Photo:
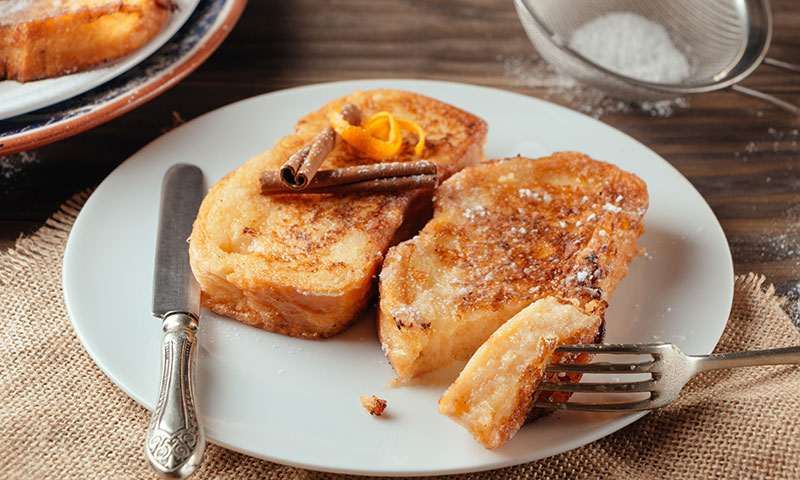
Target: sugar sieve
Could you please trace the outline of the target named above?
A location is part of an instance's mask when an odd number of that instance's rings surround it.
[[[599,2],[595,0],[514,0],[518,15],[530,40],[544,59],[557,69],[580,81],[618,97],[633,100],[660,100],[682,95],[709,92],[727,88],[733,91],[769,102],[796,115],[800,115],[800,107],[763,92],[737,85],[762,63],[795,72],[800,72],[800,66],[765,57],[772,36],[772,19],[768,0],[681,0],[659,1],[621,0]],[[601,15],[613,12],[631,12],[658,23],[667,31],[675,45],[689,59],[690,75],[679,84],[648,82],[629,77],[605,68],[570,48],[565,40],[570,38],[573,32],[587,22]]]

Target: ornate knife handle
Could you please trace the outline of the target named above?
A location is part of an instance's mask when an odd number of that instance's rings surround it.
[[[205,446],[205,436],[196,411],[194,390],[196,335],[198,323],[194,316],[183,312],[166,314],[162,326],[164,332],[162,344],[161,380],[157,401],[147,433],[145,450],[148,462],[161,476],[171,478],[183,478],[191,474],[200,464]]]

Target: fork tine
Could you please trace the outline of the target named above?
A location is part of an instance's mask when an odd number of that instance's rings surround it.
[[[587,392],[594,393],[617,392],[647,392],[652,390],[656,385],[656,380],[651,379],[637,382],[623,383],[572,383],[564,382],[542,383],[537,390],[544,391],[567,392]]]
[[[546,371],[551,372],[589,373],[648,373],[654,370],[656,363],[655,361],[628,364],[624,363],[618,363],[598,362],[586,364],[551,364],[547,366]]]
[[[657,355],[660,350],[669,347],[669,344],[659,343],[653,344],[573,344],[560,346],[554,351],[557,353],[592,353],[597,354],[601,353],[606,354],[646,354]]]
[[[657,407],[652,399],[644,399],[644,400],[629,402],[598,404],[574,402],[559,403],[539,402],[535,402],[534,406],[539,408],[552,409],[583,411],[603,411],[608,412],[631,411],[637,411],[650,410]]]

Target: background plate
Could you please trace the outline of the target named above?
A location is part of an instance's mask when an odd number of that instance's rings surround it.
[[[57,77],[23,83],[10,80],[0,81],[0,119],[4,119],[57,103],[89,90],[114,78],[142,61],[166,43],[188,19],[200,0],[174,0],[177,7],[160,33],[144,46],[120,59],[86,71]]]
[[[0,156],[40,146],[81,132],[110,120],[146,102],[175,85],[205,61],[220,44],[234,26],[246,4],[246,0],[181,0],[181,5],[186,5],[186,9],[176,13],[167,30],[140,51],[105,68],[26,84],[6,81],[0,82],[0,118],[49,105],[44,108],[0,121]],[[18,104],[17,95],[23,96]]]
[[[150,409],[158,393],[160,322],[149,316],[159,194],[162,176],[172,163],[191,162],[202,167],[210,185],[253,155],[271,147],[277,138],[292,133],[296,120],[334,98],[362,89],[395,88],[418,92],[453,104],[485,118],[490,126],[486,152],[489,158],[517,155],[540,156],[561,150],[578,150],[639,175],[647,182],[651,205],[645,217],[646,231],[639,241],[648,253],[636,259],[613,296],[607,316],[607,342],[674,342],[690,354],[711,353],[727,322],[733,291],[733,269],[727,241],[713,213],[691,184],[661,157],[628,136],[594,119],[534,98],[478,86],[420,80],[368,80],[323,84],[281,91],[238,102],[195,119],[157,139],[119,166],[94,192],[79,215],[69,239],[64,260],[64,290],[68,310],[78,336],[102,370],[128,394]],[[511,442],[493,452],[483,449],[465,430],[437,412],[437,402],[447,383],[387,388],[394,375],[379,346],[372,311],[341,335],[322,341],[301,340],[265,332],[204,311],[201,319],[198,373],[199,407],[210,438],[218,444],[273,461],[327,471],[383,475],[437,474],[476,471],[523,463],[569,450],[615,431],[643,416],[560,412],[523,428]],[[358,402],[361,394],[375,394],[388,401],[387,417],[377,419],[367,414]]]

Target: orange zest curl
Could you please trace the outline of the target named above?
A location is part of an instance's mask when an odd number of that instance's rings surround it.
[[[397,121],[401,129],[415,133],[418,135],[418,141],[414,148],[414,152],[417,156],[423,151],[425,144],[425,134],[423,130],[417,123],[407,120],[401,118],[397,118]]]
[[[362,126],[352,125],[344,118],[339,109],[331,113],[330,119],[333,130],[342,137],[342,139],[371,158],[377,160],[382,160],[398,154],[402,147],[402,139],[401,130],[409,131],[418,135],[418,141],[414,149],[416,156],[421,153],[425,145],[425,135],[423,129],[414,122],[396,117],[385,111],[374,114],[364,122]]]

